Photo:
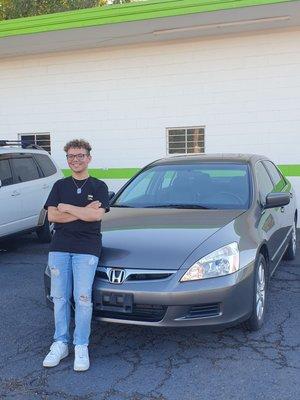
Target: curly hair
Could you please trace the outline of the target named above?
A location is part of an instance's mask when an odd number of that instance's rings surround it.
[[[86,141],[82,139],[76,139],[69,141],[64,147],[64,151],[67,153],[70,148],[82,148],[86,150],[87,151],[87,155],[90,155],[90,153],[92,149],[91,145]]]

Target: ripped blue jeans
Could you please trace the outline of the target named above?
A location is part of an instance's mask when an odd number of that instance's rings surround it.
[[[54,341],[61,341],[67,344],[70,340],[70,334],[69,330],[71,310],[71,303],[72,291],[75,304],[75,327],[73,345],[88,345],[91,327],[92,310],[93,306],[91,300],[93,283],[98,262],[98,257],[87,254],[80,254],[64,252],[49,252],[48,263],[51,274],[51,295],[54,305],[54,314],[55,328]]]

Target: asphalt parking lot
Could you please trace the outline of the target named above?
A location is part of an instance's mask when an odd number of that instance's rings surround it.
[[[73,353],[56,368],[46,369],[42,368],[42,361],[52,341],[53,327],[52,312],[45,305],[43,286],[43,273],[47,258],[47,245],[40,245],[32,234],[14,241],[0,243],[0,399],[26,399],[127,400],[250,399],[278,399],[283,400],[300,398],[300,311],[300,245],[297,260],[279,266],[270,284],[268,317],[264,328],[256,333],[245,332],[240,326],[218,332],[202,332],[197,328],[159,329],[109,324],[93,324],[90,349],[91,369],[84,373],[73,372]]]

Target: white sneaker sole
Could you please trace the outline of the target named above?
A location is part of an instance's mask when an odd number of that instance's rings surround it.
[[[74,364],[74,371],[79,372],[87,371],[90,367],[90,365],[86,366],[75,366]]]
[[[70,354],[68,352],[62,356],[58,362],[54,364],[52,363],[48,363],[44,361],[43,362],[43,367],[49,368],[54,367],[58,365],[59,365],[60,361],[65,358]]]

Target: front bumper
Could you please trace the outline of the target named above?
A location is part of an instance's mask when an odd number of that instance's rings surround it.
[[[234,274],[216,278],[212,278],[199,281],[179,283],[184,271],[179,271],[166,279],[146,281],[126,281],[121,284],[113,284],[103,280],[96,275],[93,288],[93,301],[94,305],[93,316],[94,320],[109,322],[151,326],[173,327],[188,326],[204,326],[208,327],[231,326],[248,318],[252,311],[254,287],[253,273],[254,269],[254,261]],[[133,306],[131,312],[125,313],[118,308],[111,310],[103,310],[102,298],[104,294],[113,294],[118,295],[130,295],[133,299]],[[47,304],[53,307],[50,295],[50,278],[46,271],[45,276],[45,285]]]

